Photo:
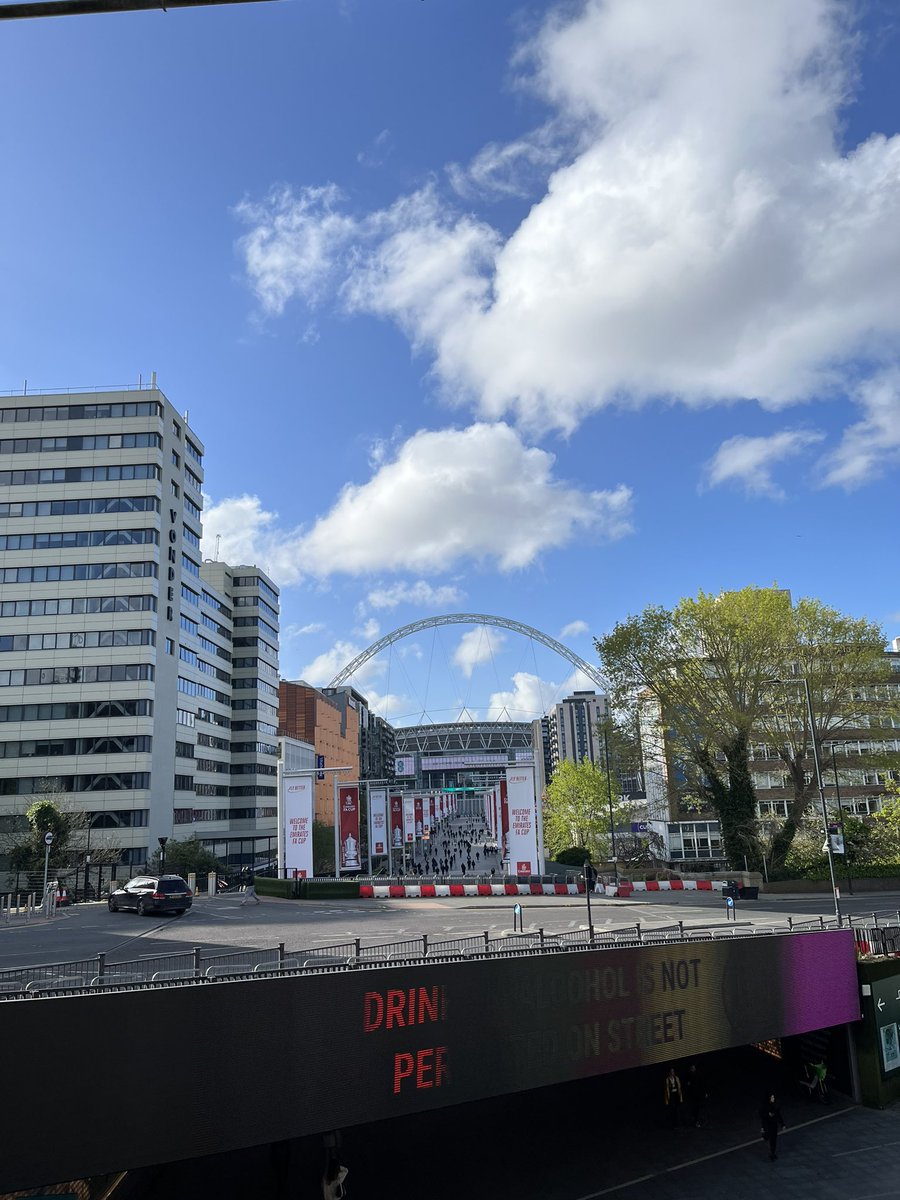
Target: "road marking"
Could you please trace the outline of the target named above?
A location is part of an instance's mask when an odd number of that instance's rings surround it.
[[[666,1174],[674,1173],[689,1167],[713,1160],[746,1148],[761,1145],[758,1137],[721,1150],[680,1163],[617,1185],[577,1197],[577,1200],[591,1200],[629,1188]],[[780,1131],[782,1136],[850,1112],[855,1109],[846,1108],[792,1126],[788,1129]]]
[[[861,1153],[869,1153],[900,1144],[897,1140],[884,1143],[843,1152],[838,1152],[832,1155],[832,1157],[841,1157]]]

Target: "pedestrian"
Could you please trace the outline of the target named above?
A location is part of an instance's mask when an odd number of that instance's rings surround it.
[[[760,1108],[761,1134],[762,1138],[768,1142],[770,1150],[769,1161],[774,1161],[777,1157],[777,1140],[779,1128],[784,1128],[785,1122],[774,1093],[770,1093]]]
[[[681,1106],[683,1102],[683,1093],[680,1079],[677,1074],[674,1067],[670,1067],[664,1083],[664,1102],[668,1116],[669,1124],[673,1129],[679,1126],[681,1118],[680,1119]]]
[[[326,1164],[322,1179],[322,1190],[323,1200],[341,1200],[347,1195],[344,1186],[344,1182],[348,1174],[348,1168],[341,1164],[337,1151],[333,1149],[329,1149],[326,1160]]]
[[[697,1067],[696,1063],[691,1063],[684,1083],[685,1098],[690,1107],[690,1113],[694,1126],[698,1128],[701,1126],[701,1116],[703,1104],[707,1097],[705,1086],[702,1076]]]
[[[240,906],[243,906],[252,901],[259,905],[260,901],[255,891],[255,886],[253,880],[245,886]]]

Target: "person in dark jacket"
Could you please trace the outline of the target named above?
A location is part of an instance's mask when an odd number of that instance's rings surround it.
[[[770,1149],[770,1161],[774,1161],[777,1157],[777,1140],[779,1129],[784,1128],[785,1122],[774,1093],[770,1093],[760,1108],[761,1135],[768,1142]]]
[[[681,1082],[673,1066],[668,1072],[664,1082],[664,1102],[670,1127],[675,1128],[681,1124],[681,1109],[683,1098]]]
[[[690,1118],[694,1126],[700,1128],[701,1122],[702,1106],[707,1097],[704,1081],[696,1063],[691,1063],[684,1082],[684,1090],[685,1100],[690,1109]]]

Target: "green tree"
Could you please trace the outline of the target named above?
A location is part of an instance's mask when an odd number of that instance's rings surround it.
[[[613,705],[662,730],[657,751],[670,767],[679,760],[693,768],[693,786],[719,819],[726,855],[733,866],[761,867],[763,853],[751,767],[752,758],[781,759],[793,791],[787,817],[774,834],[770,851],[774,868],[783,865],[797,830],[817,791],[812,769],[812,740],[802,679],[809,680],[819,749],[828,742],[843,743],[864,729],[869,742],[887,743],[891,729],[886,725],[879,734],[878,714],[896,710],[897,692],[884,651],[885,637],[876,624],[844,615],[811,599],[792,604],[789,594],[776,588],[750,588],[714,596],[701,592],[696,599],[684,599],[672,610],[654,606],[620,624],[596,645],[611,684]],[[886,749],[875,757],[887,762],[891,752]]]
[[[552,857],[556,852],[568,849],[579,849],[595,860],[607,857],[609,852],[609,809],[606,771],[586,758],[580,764],[565,760],[560,762],[545,790],[543,805],[545,843]]]
[[[313,870],[316,875],[334,875],[335,869],[334,825],[314,820],[313,827]]]
[[[165,873],[186,877],[188,873],[205,874],[224,870],[224,866],[216,856],[202,845],[197,837],[182,840],[168,839],[165,852]],[[147,869],[151,873],[160,871],[160,850],[156,849],[148,860]]]

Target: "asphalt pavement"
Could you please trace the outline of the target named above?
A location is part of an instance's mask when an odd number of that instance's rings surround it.
[[[502,897],[371,901],[286,901],[267,898],[259,905],[241,907],[238,893],[213,897],[198,897],[191,911],[181,917],[165,916],[142,918],[133,913],[110,913],[104,903],[86,903],[62,910],[50,921],[40,917],[26,923],[22,917],[0,922],[0,969],[43,963],[72,961],[105,953],[111,962],[178,952],[198,946],[210,951],[273,946],[283,941],[289,951],[331,945],[359,937],[367,944],[384,943],[426,933],[436,940],[487,932],[494,938],[513,931],[513,904],[521,903],[525,931],[567,932],[588,927],[585,897]],[[687,929],[728,923],[724,905],[714,893],[652,893],[638,899],[592,898],[591,913],[595,929],[615,929],[640,922],[647,929],[684,922]],[[764,929],[786,929],[788,921],[833,915],[830,896],[769,896],[737,904],[736,919]],[[900,905],[900,893],[870,893],[844,899],[844,913],[896,912]]]

